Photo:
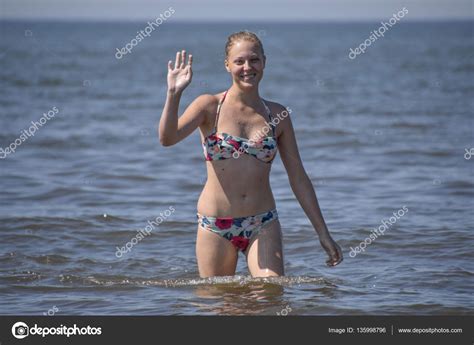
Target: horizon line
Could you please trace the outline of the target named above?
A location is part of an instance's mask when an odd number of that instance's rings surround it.
[[[271,24],[284,23],[291,24],[326,23],[346,23],[350,24],[355,23],[370,23],[382,21],[386,19],[373,19],[369,18],[359,19],[302,19],[266,19],[260,20],[256,19],[244,20],[226,20],[221,18],[216,20],[211,19],[205,20],[200,20],[192,19],[188,20],[184,19],[174,19],[168,23],[191,24],[221,24],[244,23],[248,23],[261,24],[259,23]],[[109,19],[105,18],[70,18],[66,19],[60,18],[42,18],[16,17],[4,18],[0,17],[0,22],[55,22],[68,23],[87,22],[110,23],[140,23],[147,21],[153,20],[156,18],[132,19],[125,19],[113,18]],[[411,18],[403,19],[403,22],[419,23],[440,22],[474,22],[474,17],[434,17],[432,18]]]

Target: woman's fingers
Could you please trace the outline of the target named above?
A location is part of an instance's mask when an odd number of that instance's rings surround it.
[[[175,69],[179,67],[181,63],[181,60],[180,62],[181,55],[179,51],[176,53],[175,68]]]
[[[181,52],[180,68],[184,68],[184,66],[186,62],[186,52],[187,51],[183,50]]]
[[[179,50],[176,54],[174,69],[180,68],[181,69],[186,67],[186,51],[184,50],[180,51]],[[188,59],[187,65],[191,66],[193,58],[192,59],[192,54],[189,54]]]
[[[335,266],[342,262],[343,260],[343,258],[342,251],[340,247],[336,242],[335,244],[335,250],[331,252],[330,259],[326,261],[326,262],[328,266]]]
[[[321,244],[326,251],[329,257],[326,261],[327,266],[332,267],[337,265],[343,261],[343,256],[341,247],[331,238],[332,239],[325,239],[320,241]]]
[[[168,69],[170,70],[178,69],[183,69],[188,66],[191,67],[193,59],[192,54],[189,54],[188,59],[187,66],[186,63],[186,52],[187,51],[183,50],[177,52],[174,67],[174,69],[172,63],[171,59],[168,63]]]
[[[332,258],[326,261],[327,266],[331,267],[334,266],[335,266],[341,262],[343,260],[335,259],[337,258]]]

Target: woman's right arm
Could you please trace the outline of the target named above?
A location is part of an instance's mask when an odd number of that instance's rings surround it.
[[[178,128],[178,112],[180,99],[182,93],[180,92],[173,91],[168,88],[165,104],[162,113],[159,124],[158,132],[160,143],[164,146],[168,146],[173,145],[176,141],[177,134]]]
[[[177,53],[174,69],[172,66],[172,61],[168,61],[168,74],[167,78],[168,86],[166,100],[160,120],[158,129],[158,133],[160,142],[163,146],[170,146],[175,144],[182,140],[190,134],[206,120],[208,109],[212,103],[214,97],[211,95],[203,95],[198,97],[190,104],[181,117],[178,118],[179,103],[183,90],[190,84],[192,77],[192,55],[189,55],[188,64],[185,66],[186,56],[185,50]]]

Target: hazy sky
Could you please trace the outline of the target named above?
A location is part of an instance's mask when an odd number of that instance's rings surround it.
[[[211,21],[276,20],[315,20],[319,21],[342,20],[381,20],[389,18],[393,14],[405,7],[410,11],[404,20],[462,19],[473,18],[473,0],[313,0],[172,0],[168,1],[156,0],[0,0],[0,18],[57,19],[67,20],[74,19],[137,20],[154,19],[170,7],[176,11],[173,15],[174,20],[193,21]]]

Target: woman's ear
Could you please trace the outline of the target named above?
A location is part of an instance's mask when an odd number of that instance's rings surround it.
[[[229,72],[230,74],[230,69],[228,65],[228,61],[226,58],[224,62],[225,66],[225,67],[228,73]]]
[[[263,55],[263,66],[265,69],[266,63],[266,55]]]

